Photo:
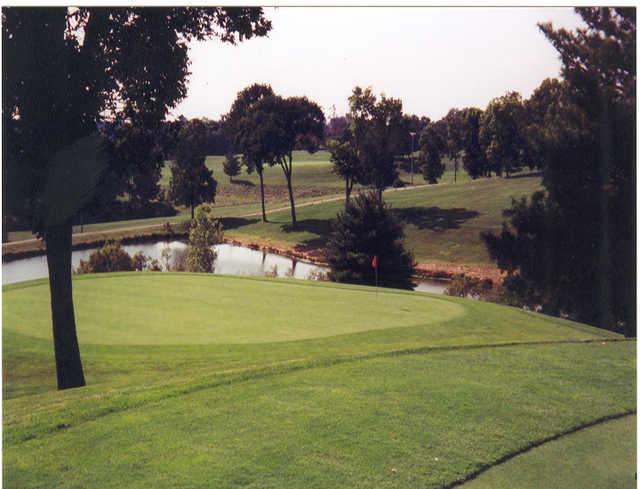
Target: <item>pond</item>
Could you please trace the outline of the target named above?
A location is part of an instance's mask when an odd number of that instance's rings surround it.
[[[299,279],[309,279],[311,274],[321,272],[326,272],[327,268],[308,262],[232,244],[219,244],[214,247],[217,254],[214,273],[218,274],[233,275],[262,276],[266,274],[274,274],[279,277],[291,277]],[[33,257],[16,260],[2,264],[2,285],[48,276],[46,256],[42,255]],[[141,251],[146,255],[159,260],[162,264],[162,250],[168,247],[171,251],[185,248],[186,244],[179,241],[163,242],[123,245],[124,249],[131,255]],[[448,281],[419,279],[414,290],[423,292],[442,293],[448,285]],[[87,260],[90,255],[96,248],[72,251],[72,265],[74,269],[78,267],[80,260]]]

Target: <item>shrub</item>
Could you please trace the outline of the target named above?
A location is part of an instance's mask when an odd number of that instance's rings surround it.
[[[193,272],[203,272],[212,273],[214,269],[214,264],[216,256],[213,246],[222,242],[223,238],[223,230],[222,223],[214,217],[214,209],[212,205],[205,203],[197,206],[195,210],[194,218],[192,222],[189,234],[189,242],[187,250],[186,263],[187,270]]]
[[[132,259],[133,269],[136,271],[142,271],[147,269],[148,264],[150,257],[146,255],[141,251],[140,251],[133,255]]]
[[[323,271],[319,269],[317,270],[313,270],[308,273],[306,278],[309,280],[322,281],[328,281],[329,277],[328,272]]]
[[[172,252],[171,248],[167,243],[162,249],[160,255],[161,265],[162,263],[161,268],[167,271],[171,270],[171,264]]]
[[[174,258],[173,262],[172,271],[187,271],[187,262],[188,248],[180,248],[174,250]]]
[[[483,279],[467,277],[463,274],[455,275],[449,287],[445,290],[445,294],[453,296],[464,297],[470,297],[484,301],[502,304],[517,307],[523,307],[524,303],[503,284],[494,284],[491,279]]]
[[[278,277],[278,269],[277,265],[273,265],[273,266],[270,270],[266,270],[264,273],[264,275],[265,277],[276,278]]]
[[[489,279],[483,279],[468,277],[463,274],[459,274],[454,276],[449,286],[445,291],[446,294],[452,296],[464,297],[483,298],[493,287],[493,281]]]
[[[233,177],[239,175],[241,170],[241,163],[235,155],[231,153],[232,154],[227,154],[223,163],[223,170],[226,175],[230,177],[230,182],[233,182]]]
[[[162,271],[162,267],[160,263],[157,259],[150,259],[147,264],[147,270],[150,271],[156,272],[160,272]]]
[[[371,285],[375,283],[375,271],[372,265],[372,257],[378,256],[378,283],[382,286],[411,289],[414,285],[411,279],[414,268],[413,256],[405,250],[402,242],[404,234],[402,224],[390,213],[386,204],[372,191],[357,196],[345,210],[338,215],[328,245],[328,260],[330,268],[330,280]]]
[[[93,273],[97,273],[121,271],[130,271],[134,270],[134,263],[131,257],[122,247],[120,241],[107,241],[102,248],[93,252],[89,257],[88,261],[81,260],[77,270],[78,274]]]
[[[133,269],[137,271],[162,271],[162,267],[157,259],[154,259],[150,256],[146,255],[141,251],[140,251],[133,255],[132,259]]]

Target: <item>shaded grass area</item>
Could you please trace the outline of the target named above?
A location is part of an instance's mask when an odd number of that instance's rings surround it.
[[[542,487],[561,487],[567,489],[636,488],[636,453],[637,417],[633,415],[596,425],[543,445],[491,469],[461,487],[465,489],[510,489],[516,486],[521,489],[534,489]]]
[[[5,445],[5,483],[12,487],[40,487],[45,480],[50,487],[253,487],[257,488],[308,487],[440,487],[519,447],[610,413],[623,412],[634,408],[635,344],[626,342],[616,344],[554,345],[459,351],[369,359],[228,384],[178,395],[114,415],[104,412],[101,417],[20,442]]]

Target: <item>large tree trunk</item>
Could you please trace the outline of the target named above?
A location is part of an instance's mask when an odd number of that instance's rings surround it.
[[[71,267],[71,251],[72,228],[70,223],[65,225],[49,227],[45,232],[46,250],[49,276],[54,346],[58,389],[64,389],[84,386],[85,382],[77,337],[72,292]]]
[[[262,214],[262,220],[263,222],[267,222],[267,220],[265,206],[264,186],[263,179],[263,173],[262,171],[258,171],[259,176],[260,180],[261,202]]]
[[[292,228],[295,229],[297,228],[297,224],[295,208],[294,198],[291,179],[292,179],[291,174],[285,174],[286,178],[290,201],[291,214],[292,224]]]
[[[350,180],[349,178],[345,178],[345,208],[346,210],[350,203],[350,196],[352,189],[353,184]]]

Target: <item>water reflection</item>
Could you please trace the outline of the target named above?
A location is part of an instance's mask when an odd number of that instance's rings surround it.
[[[230,275],[261,276],[268,274],[279,277],[291,277],[299,279],[308,279],[311,273],[325,272],[326,268],[311,263],[241,246],[226,244],[215,245],[217,256],[214,273]],[[2,264],[2,285],[9,284],[21,281],[48,277],[47,263],[45,255],[17,260]],[[162,263],[162,250],[168,247],[172,251],[186,248],[186,244],[179,241],[124,245],[122,246],[131,256],[140,251]],[[443,293],[447,285],[446,281],[420,279],[417,285],[416,291]],[[90,255],[97,248],[72,251],[72,267],[77,268],[81,260],[87,260]],[[174,252],[169,260],[173,265]]]

